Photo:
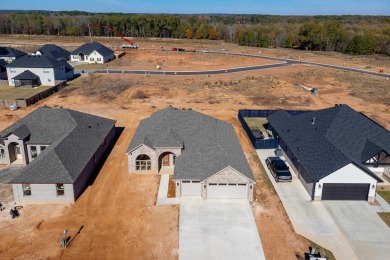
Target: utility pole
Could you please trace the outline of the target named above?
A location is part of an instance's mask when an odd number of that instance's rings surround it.
[[[88,24],[89,32],[90,40],[92,44],[92,40],[91,31],[90,24]]]

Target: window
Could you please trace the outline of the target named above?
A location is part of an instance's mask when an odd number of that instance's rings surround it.
[[[151,170],[151,162],[150,157],[144,154],[140,155],[139,155],[136,160],[136,170],[138,171],[142,171]]]
[[[97,58],[97,61],[101,61],[101,58]]]
[[[31,157],[32,159],[36,158],[38,154],[37,147],[38,146],[30,146]]]
[[[16,73],[16,69],[14,68],[10,68],[10,73]]]
[[[40,146],[41,153],[42,152],[46,149],[46,146]]]
[[[48,82],[51,82],[51,79],[48,79]]]
[[[90,61],[94,61],[94,58],[90,58]]]
[[[64,184],[62,183],[58,183],[57,185],[56,183],[56,188],[57,196],[63,196],[65,192],[64,189]]]
[[[1,159],[5,158],[5,149],[4,148],[0,148],[0,159]]]
[[[44,68],[43,71],[43,73],[50,73],[50,69],[46,68]]]
[[[31,188],[30,184],[22,184],[23,194],[25,196],[31,196]]]

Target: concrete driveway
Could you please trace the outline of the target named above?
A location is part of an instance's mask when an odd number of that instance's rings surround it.
[[[377,210],[375,206],[370,206],[366,201],[331,201],[313,202],[294,172],[292,171],[293,179],[291,183],[276,183],[266,166],[265,159],[270,156],[274,156],[273,150],[257,150],[257,153],[283,204],[296,232],[332,251],[336,259],[390,259],[390,229],[380,218],[376,212]]]
[[[253,214],[248,201],[240,200],[204,200],[193,198],[185,199],[181,198],[180,204],[179,239],[179,259],[183,260],[194,259],[194,260],[203,259],[214,260],[219,259],[223,260],[236,259],[248,260],[253,259],[259,260],[265,258],[258,231],[254,219]]]

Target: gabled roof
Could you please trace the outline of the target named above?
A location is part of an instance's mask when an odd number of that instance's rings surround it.
[[[45,55],[57,60],[58,59],[66,60],[69,58],[70,54],[70,52],[54,44],[47,44],[36,50],[38,51],[43,55]]]
[[[233,128],[231,124],[225,122],[192,110],[181,110],[171,107],[167,108],[153,113],[152,116],[141,121],[126,152],[129,152],[137,148],[139,145],[144,144],[152,148],[161,147],[171,148],[175,147],[180,148],[184,148],[181,155],[176,157],[175,162],[174,179],[187,179],[204,180],[229,166],[238,171],[254,182],[254,177],[251,171]]]
[[[23,169],[21,175],[14,179],[12,183],[39,183],[43,184],[58,183],[74,183],[93,156],[115,124],[115,121],[108,119],[63,108],[40,107],[23,118],[0,133],[1,139],[5,138],[11,134],[21,135],[27,137],[27,144],[45,144],[49,146]],[[26,136],[29,131],[30,135]]]
[[[50,57],[42,55],[38,55],[34,56],[30,55],[26,55],[12,62],[11,64],[7,65],[7,67],[12,68],[55,68],[63,65],[65,66],[67,62],[62,60],[56,60]]]
[[[10,47],[0,47],[0,57],[20,57],[25,55],[28,54],[24,52]]]
[[[13,78],[15,80],[32,80],[39,79],[39,76],[38,76],[30,71],[28,70],[27,70],[23,72]]]
[[[75,50],[70,54],[74,55],[78,55],[81,53],[86,54],[84,55],[89,55],[93,52],[95,51],[102,55],[102,56],[106,56],[114,53],[114,51],[105,46],[98,42],[91,42],[93,43],[88,43],[84,44]]]
[[[6,67],[8,64],[5,60],[1,59],[0,60],[0,67]]]
[[[353,163],[364,170],[373,177],[379,180],[363,163],[383,150],[388,153],[390,150],[390,133],[382,127],[362,114],[357,112],[345,104],[340,106],[316,111],[308,112],[293,116],[284,111],[279,111],[274,113],[267,118],[269,122],[303,166],[315,181],[319,180],[348,164]]]

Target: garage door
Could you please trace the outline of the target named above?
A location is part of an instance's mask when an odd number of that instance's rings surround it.
[[[239,184],[213,183],[209,183],[207,189],[207,198],[210,199],[224,198],[227,199],[247,199],[248,189],[248,185],[246,184]]]
[[[200,181],[182,181],[182,185],[181,196],[200,196],[201,194],[201,186]]]
[[[323,185],[322,200],[367,200],[370,184],[353,184],[333,183],[326,183]]]

